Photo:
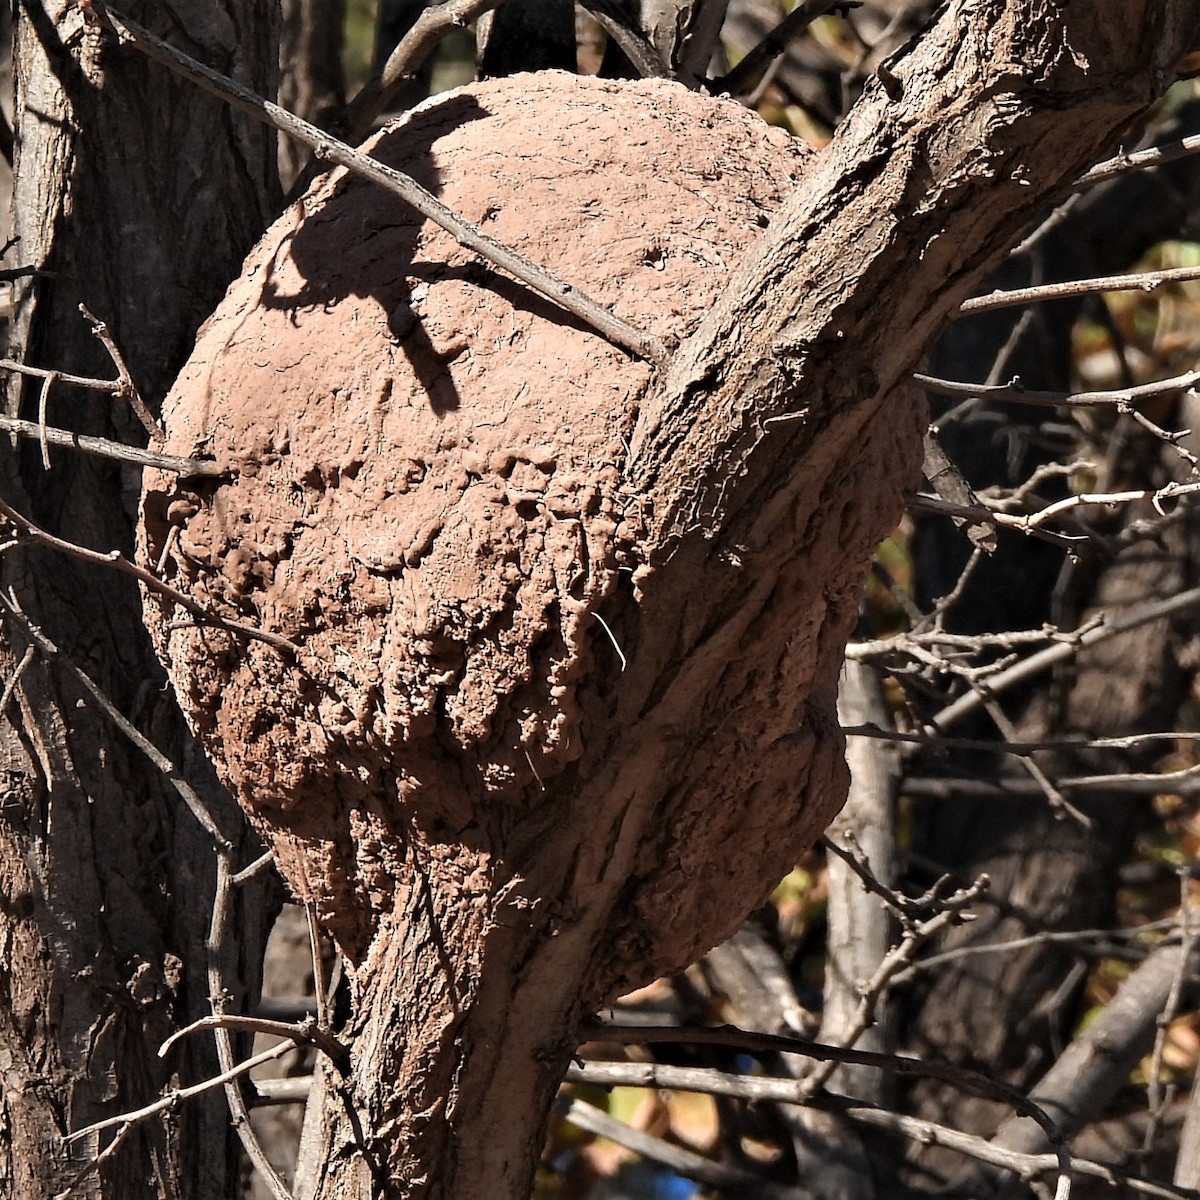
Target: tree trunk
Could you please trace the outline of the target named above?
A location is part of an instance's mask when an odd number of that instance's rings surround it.
[[[576,45],[574,5],[568,0],[506,0],[499,8],[481,17],[477,25],[479,77],[496,77],[523,71],[554,69],[572,71],[576,70]]]
[[[342,63],[343,30],[346,17],[345,0],[283,0],[279,57],[280,61],[279,104],[320,128],[326,128],[328,120],[340,112],[345,103],[345,81]],[[280,174],[285,188],[290,187],[309,158],[308,149],[286,137],[280,137]]]
[[[163,1063],[156,1048],[175,1027],[208,1011],[205,945],[215,866],[212,843],[161,777],[90,702],[65,666],[38,654],[16,679],[29,639],[7,619],[0,648],[0,674],[12,687],[0,736],[6,789],[0,813],[0,1032],[0,1193],[18,1200],[47,1200],[65,1190],[115,1131],[65,1145],[62,1135],[151,1100],[172,1079],[194,1082],[215,1069],[207,1041],[193,1038]],[[47,272],[24,291],[8,352],[32,365],[111,378],[113,367],[77,310],[81,301],[108,323],[149,403],[160,401],[205,317],[268,217],[276,192],[273,138],[83,25],[81,11],[67,0],[21,3],[15,33],[18,156],[14,202],[20,261]],[[245,856],[256,844],[185,730],[142,629],[138,592],[124,576],[21,544],[5,550],[2,580],[28,615],[186,773]],[[237,1159],[225,1105],[212,1093],[171,1116],[141,1125],[78,1193],[93,1197],[184,1196],[225,1200],[237,1186]],[[137,478],[111,463],[57,451],[47,472],[38,457],[17,446],[4,457],[2,497],[56,534],[100,550],[131,550]],[[190,39],[192,48],[262,91],[274,80],[275,30],[269,6],[247,0],[197,0],[171,15],[161,5],[136,5],[147,20]],[[128,441],[145,438],[124,402],[55,383],[48,397],[48,423]],[[227,980],[235,996],[253,990],[267,918],[262,884],[241,890],[237,919],[247,943],[244,978]],[[36,415],[37,397],[10,385],[7,411]]]

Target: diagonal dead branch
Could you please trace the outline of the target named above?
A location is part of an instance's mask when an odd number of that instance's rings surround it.
[[[195,617],[199,623],[220,628],[258,640],[289,657],[297,654],[299,649],[294,643],[278,634],[217,614],[188,595],[165,583],[150,571],[134,563],[116,550],[105,552],[94,551],[51,534],[0,499],[0,512],[21,534],[32,542],[70,555],[91,563],[115,569],[134,578],[149,590],[170,599]]]
[[[211,460],[194,459],[142,449],[96,436],[81,434],[0,414],[0,431],[38,441],[43,444],[65,447],[98,457],[173,473],[183,478],[223,478],[232,474],[231,469]],[[44,377],[47,381],[66,378],[54,372],[47,372]]]
[[[97,0],[94,7],[120,39],[233,106],[308,146],[318,158],[337,164],[396,195],[416,211],[452,234],[459,242],[582,321],[613,343],[654,364],[663,364],[669,353],[660,339],[628,325],[573,284],[560,279],[482,232],[478,227],[462,218],[409,176],[362,153],[185,54]]]

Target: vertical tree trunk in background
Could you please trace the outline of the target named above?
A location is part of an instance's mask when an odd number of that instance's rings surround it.
[[[162,1062],[155,1050],[171,1029],[208,1011],[205,948],[215,864],[211,843],[171,789],[84,696],[65,668],[38,655],[20,677],[0,727],[4,789],[0,812],[0,1194],[19,1200],[42,1200],[62,1192],[113,1133],[65,1147],[61,1135],[153,1099],[172,1076],[192,1083],[215,1068],[207,1042],[197,1037]],[[77,310],[81,301],[108,323],[150,405],[159,402],[206,317],[271,213],[277,191],[274,140],[259,128],[89,28],[71,0],[23,0],[18,9],[14,48],[18,153],[14,205],[19,260],[48,272],[23,292],[8,351],[34,365],[111,378],[114,369]],[[20,547],[4,553],[0,573],[27,613],[191,779],[247,862],[257,846],[185,730],[142,628],[138,592],[125,577],[37,549]],[[139,1128],[78,1194],[124,1200],[166,1195],[225,1200],[234,1193],[238,1159],[220,1092]],[[56,452],[51,472],[22,447],[5,451],[0,486],[4,499],[62,536],[101,550],[131,549],[138,479],[109,462]],[[187,43],[188,49],[261,93],[271,94],[276,73],[275,6],[255,0],[190,0],[186,5],[134,4],[131,15]],[[48,422],[125,441],[145,441],[136,420],[109,396],[57,386],[48,397]],[[229,983],[234,992],[252,989],[267,918],[262,884],[240,891],[235,921],[248,945],[245,979]],[[0,628],[0,677],[10,681],[28,642],[8,620]],[[37,398],[9,386],[7,411],[36,410]]]
[[[665,62],[672,68],[673,76],[692,88],[706,77],[709,64],[717,48],[729,0],[639,0],[637,7],[640,25]]]
[[[524,71],[555,69],[574,71],[577,65],[574,6],[571,0],[507,0],[498,8],[479,20],[479,74],[481,78],[502,76]]]
[[[343,32],[346,15],[345,0],[283,0],[279,48],[280,67],[279,104],[319,127],[325,128],[329,118],[339,112],[345,101],[346,88],[342,62]],[[286,137],[281,137],[279,147],[280,172],[285,188],[298,176],[309,156],[308,149]]]

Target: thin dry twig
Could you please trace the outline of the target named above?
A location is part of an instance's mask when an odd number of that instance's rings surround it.
[[[108,1118],[64,1135],[64,1141],[73,1142],[113,1127],[137,1124],[159,1113],[175,1108],[179,1103],[220,1086],[225,1086],[263,1064],[278,1058],[296,1048],[292,1043],[283,1042],[237,1064],[230,1069],[193,1085],[172,1090],[156,1101],[140,1109],[127,1112]]]
[[[1080,535],[1070,535],[1044,529],[1037,523],[1032,524],[1024,517],[985,506],[956,503],[934,496],[919,493],[907,495],[906,500],[909,509],[955,518],[968,518],[987,524],[1001,525],[1062,547],[1069,553],[1074,553],[1086,538]]]
[[[227,940],[234,889],[233,853],[217,849],[217,877],[206,947],[208,959],[207,969],[210,1005],[217,1023],[211,1026],[221,1072],[228,1076],[234,1067],[234,1056],[225,1009],[229,977]],[[250,1161],[266,1184],[274,1200],[292,1200],[290,1192],[270,1161],[250,1122],[242,1092],[234,1077],[225,1082],[224,1089],[234,1128]],[[297,1043],[290,1038],[280,1044],[290,1049]]]
[[[1178,267],[1145,272],[1068,281],[1012,290],[1000,290],[967,300],[960,306],[959,315],[965,315],[1038,302],[1050,301],[1103,292],[1127,290],[1154,291],[1168,284],[1186,282],[1200,279],[1200,267]]]
[[[0,370],[5,370],[35,378],[44,379],[51,376],[62,383],[85,390],[105,392],[116,396],[120,380],[109,380],[88,376],[80,376],[61,371],[35,367],[15,360],[0,358]]]
[[[897,1133],[925,1145],[940,1145],[988,1164],[1002,1168],[1026,1179],[1053,1172],[1059,1165],[1055,1155],[1023,1153],[995,1146],[985,1139],[925,1120],[851,1102],[847,1103],[835,1097],[819,1097],[813,1101],[815,1106],[831,1109],[862,1125]],[[1099,1162],[1072,1157],[1072,1170],[1075,1175],[1098,1178],[1114,1186],[1123,1186],[1147,1195],[1175,1200],[1193,1200],[1193,1192],[1160,1181],[1148,1180]]]
[[[74,678],[91,699],[94,706],[155,766],[181,798],[217,847],[232,852],[232,844],[207,806],[174,763],[121,713],[103,690],[91,677],[61,652],[57,645],[25,614],[12,590],[0,596],[0,603],[7,612],[9,620],[20,628],[30,643],[6,692],[9,696],[16,679],[29,664],[34,647],[49,661],[54,662]]]
[[[195,478],[227,478],[234,474],[234,469],[211,460],[189,458],[142,449],[96,436],[82,434],[0,414],[0,431],[40,442],[43,446],[56,445],[99,457],[172,473],[184,479]],[[65,380],[66,377],[53,372],[45,372],[43,378],[48,386],[52,380]],[[49,465],[44,452],[43,465]]]
[[[819,17],[837,9],[847,10],[860,5],[854,0],[800,0],[802,1],[756,44],[727,74],[710,82],[709,87],[715,92],[725,92],[736,95],[749,91],[761,74],[786,53],[791,42]]]
[[[219,1029],[260,1034],[288,1039],[297,1045],[310,1045],[324,1053],[336,1065],[343,1067],[349,1062],[350,1050],[329,1032],[329,1028],[311,1017],[298,1022],[284,1022],[261,1017],[232,1014],[221,1014],[199,1018],[174,1033],[162,1043],[157,1054],[162,1058],[182,1039],[198,1031]],[[229,882],[232,887],[236,885],[236,875],[230,875]]]
[[[364,139],[377,119],[404,85],[411,81],[442,40],[453,31],[466,27],[497,6],[502,0],[444,0],[425,8],[391,53],[379,71],[365,83],[338,121],[338,125],[350,142],[358,142]]]
[[[290,657],[299,653],[299,646],[278,634],[212,612],[189,595],[167,584],[151,572],[126,558],[117,550],[104,552],[94,551],[51,534],[18,512],[4,500],[0,498],[0,513],[26,538],[32,542],[70,555],[87,562],[115,569],[138,580],[149,590],[170,599],[195,617],[199,623],[219,628],[255,639]]]
[[[94,0],[94,11],[101,13],[119,38],[210,93],[309,147],[318,158],[337,164],[396,195],[417,212],[450,232],[458,241],[556,305],[575,316],[613,343],[658,366],[668,357],[663,341],[629,325],[577,288],[483,233],[478,227],[462,218],[409,176],[354,149],[279,106],[265,100],[234,81],[195,60],[100,2]]]
[[[921,947],[945,927],[971,919],[966,911],[990,885],[988,876],[981,876],[968,887],[946,894],[947,879],[939,880],[926,894],[915,899],[904,896],[881,882],[872,870],[853,834],[846,830],[841,833],[846,846],[839,846],[833,837],[824,836],[818,843],[845,864],[869,892],[879,896],[901,924],[901,937],[879,960],[871,977],[860,984],[857,1008],[849,1017],[837,1044],[842,1047],[852,1047],[873,1023],[881,1000],[899,976],[907,972]],[[839,1064],[826,1062],[808,1074],[801,1082],[801,1094],[805,1100],[816,1094],[830,1078]]]
[[[1092,167],[1071,186],[1077,190],[1091,187],[1131,172],[1153,169],[1195,154],[1200,153],[1200,136],[1193,135],[1160,146],[1129,153],[1119,154]]]
[[[895,982],[906,982],[910,977],[936,969],[948,963],[978,956],[1012,952],[1034,946],[1053,945],[1066,945],[1082,956],[1092,959],[1118,956],[1127,961],[1142,961],[1144,953],[1129,949],[1130,945],[1151,935],[1161,934],[1173,927],[1174,922],[1161,920],[1146,923],[1129,929],[1047,930],[1004,941],[967,945],[925,956],[911,964],[908,972]]]
[[[970,1070],[940,1062],[831,1046],[784,1035],[757,1034],[730,1026],[691,1028],[663,1026],[628,1026],[601,1021],[586,1022],[580,1033],[584,1040],[650,1045],[657,1043],[717,1045],[753,1053],[798,1054],[821,1061],[868,1065],[905,1076],[937,1079],[954,1087],[1009,1104],[1019,1116],[1032,1118],[1053,1148],[1059,1171],[1058,1200],[1068,1194],[1073,1159],[1054,1121],[1043,1109],[1014,1088]],[[595,1084],[602,1087],[625,1086],[671,1088],[731,1096],[748,1100],[794,1103],[802,1085],[799,1080],[736,1074],[705,1068],[671,1066],[653,1063],[576,1062],[567,1070],[566,1081]]]
[[[1084,829],[1090,829],[1093,823],[1085,814],[1070,802],[1048,777],[1033,755],[1026,755],[1018,760],[1022,768],[1031,778],[1046,798],[1052,811],[1059,817],[1068,816]],[[1002,738],[1011,740],[1017,737],[1016,729],[999,704],[988,692],[987,683],[976,685],[982,699],[982,704]]]
[[[311,901],[306,901],[304,907],[309,937],[309,944],[317,1012],[317,1023],[320,1029],[328,1031],[331,1023],[328,994],[328,982],[326,978],[320,944],[320,932],[317,920],[315,904]],[[334,1039],[335,1046],[341,1044]]]
[[[49,372],[45,378],[39,391],[37,434],[40,447],[42,465],[44,470],[48,471],[52,469],[49,451],[47,431],[47,418],[49,395],[54,382],[58,377],[56,372]]]
[[[82,302],[78,307],[80,312],[91,325],[91,332],[102,344],[112,360],[118,376],[114,391],[116,396],[127,401],[153,443],[160,443],[166,439],[165,431],[149,410],[134,383],[128,367],[105,322],[96,317]]]
[[[1037,407],[1086,407],[1131,405],[1172,392],[1189,390],[1200,383],[1200,371],[1191,371],[1175,377],[1126,388],[1078,392],[1043,391],[1026,388],[1018,376],[1004,384],[977,384],[948,380],[920,373],[912,375],[912,380],[929,393],[947,397],[971,397],[986,401],[996,400]]]
[[[1068,661],[1082,649],[1119,636],[1150,622],[1174,615],[1200,604],[1200,588],[1194,588],[1167,599],[1140,606],[1129,612],[1099,624],[1089,621],[1088,626],[1074,641],[1057,644],[1031,655],[988,680],[987,694],[992,697],[1060,663]],[[965,695],[944,708],[929,722],[936,730],[944,730],[981,706],[984,698],[976,691]]]
[[[626,1147],[648,1159],[665,1165],[678,1174],[714,1188],[733,1189],[754,1189],[754,1195],[763,1195],[769,1184],[761,1175],[727,1164],[719,1163],[648,1133],[636,1129],[578,1098],[560,1095],[553,1106],[560,1117],[581,1129]]]

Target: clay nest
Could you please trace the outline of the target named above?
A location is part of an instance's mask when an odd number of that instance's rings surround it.
[[[611,734],[629,619],[602,615],[634,606],[649,558],[641,501],[622,487],[622,465],[651,369],[492,268],[382,190],[336,171],[272,226],[206,326],[163,411],[171,453],[212,456],[232,469],[219,483],[147,476],[142,558],[206,607],[289,638],[296,655],[194,621],[173,603],[149,596],[146,619],[185,710],[230,787],[274,845],[293,888],[314,898],[351,957],[362,950],[361,923],[346,912],[388,912],[403,855],[395,848],[418,835],[442,846],[472,838],[505,859],[510,874],[537,879],[540,847],[574,802],[594,753],[620,744]],[[406,171],[483,230],[588,292],[625,320],[674,345],[694,328],[794,182],[809,152],[741,108],[659,81],[616,83],[548,73],[473,85],[425,106],[372,142],[373,155]],[[740,807],[706,819],[713,797],[696,782],[662,814],[661,828],[692,848],[662,857],[653,888],[629,891],[631,914],[613,973],[629,984],[679,964],[721,937],[788,867],[796,847],[774,808],[748,823]],[[820,781],[837,805],[840,768],[825,764]],[[680,897],[699,886],[709,891],[701,914]],[[587,840],[586,814],[574,814],[576,840]],[[737,865],[729,842],[748,838]]]

